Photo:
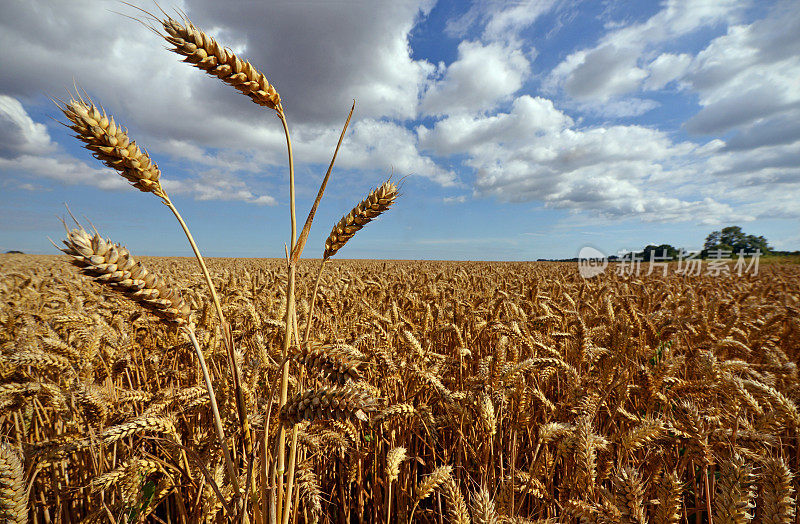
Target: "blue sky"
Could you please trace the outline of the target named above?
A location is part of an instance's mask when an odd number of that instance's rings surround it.
[[[402,197],[388,214],[366,228],[338,254],[343,258],[378,258],[520,260],[573,257],[584,244],[610,253],[654,243],[697,249],[710,231],[734,224],[767,237],[776,249],[800,248],[800,3],[717,0],[468,2],[438,1],[270,2],[185,0],[161,6],[184,10],[194,23],[258,67],[280,91],[295,143],[298,219],[302,223],[323,175],[351,101],[356,98],[356,110],[308,244],[306,256],[319,257],[332,224],[392,173],[403,180]],[[60,239],[64,204],[138,255],[190,255],[190,251],[169,211],[153,196],[136,191],[90,155],[57,120],[64,120],[47,95],[61,96],[75,81],[100,103],[158,163],[168,192],[187,220],[203,252],[210,256],[281,257],[289,231],[286,155],[281,126],[274,114],[182,62],[155,35],[119,13],[137,14],[119,2],[82,0],[73,2],[0,0],[3,16],[0,27],[0,251],[55,252],[46,238]]]

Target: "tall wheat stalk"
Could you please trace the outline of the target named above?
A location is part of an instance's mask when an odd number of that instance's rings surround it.
[[[222,449],[230,480],[238,494],[239,490],[238,478],[228,448],[212,384],[203,353],[195,336],[194,327],[190,317],[191,310],[176,291],[155,273],[148,271],[144,265],[134,259],[127,249],[102,237],[96,231],[93,236],[76,222],[78,229],[67,230],[67,238],[63,242],[66,248],[61,250],[71,257],[73,264],[82,269],[84,273],[91,276],[99,283],[120,291],[133,300],[165,319],[178,325],[189,338],[195,350],[203,375],[210,401],[219,443]]]
[[[389,209],[398,196],[398,188],[390,181],[386,181],[383,185],[373,191],[336,224],[326,240],[322,261],[316,279],[308,315],[305,335],[303,344],[307,344],[309,340],[313,312],[323,268],[328,259],[335,254],[351,238],[368,223]],[[291,500],[296,462],[297,450],[298,429],[295,425],[292,430],[292,441],[290,449],[289,466],[287,485],[287,500]],[[288,506],[283,514],[282,524],[288,524],[290,512]],[[324,190],[324,185],[327,181],[327,174],[319,194]],[[294,264],[290,263],[290,271],[294,268]],[[288,361],[285,370],[288,375]],[[344,129],[339,142],[340,144],[344,133]],[[281,407],[286,403],[282,401]],[[309,220],[306,225],[311,225]],[[283,443],[283,437],[279,442]],[[312,212],[316,207],[316,202]]]
[[[70,128],[94,155],[108,166],[114,169],[140,191],[149,192],[160,198],[177,219],[196,257],[211,295],[215,310],[225,335],[223,339],[228,355],[234,381],[239,419],[246,442],[249,442],[249,430],[241,385],[241,373],[235,354],[228,326],[214,285],[204,260],[186,223],[162,186],[160,180],[160,171],[147,152],[142,150],[129,137],[126,128],[115,123],[113,116],[109,117],[103,108],[95,105],[89,98],[85,99],[77,92],[68,101],[56,100],[58,106],[71,123]]]

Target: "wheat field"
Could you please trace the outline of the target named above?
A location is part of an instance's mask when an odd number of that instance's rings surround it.
[[[336,523],[365,522],[727,524],[796,522],[800,386],[796,363],[800,350],[800,264],[765,263],[757,274],[687,275],[682,274],[624,275],[611,271],[591,279],[581,278],[576,263],[347,261],[336,254],[368,224],[402,202],[402,180],[385,180],[342,216],[310,258],[301,258],[356,104],[351,108],[306,221],[298,228],[292,138],[280,94],[261,71],[191,23],[183,12],[153,14],[139,9],[140,20],[188,64],[240,92],[281,125],[286,140],[289,223],[285,260],[205,258],[165,188],[156,161],[103,106],[80,88],[54,101],[66,125],[96,158],[139,191],[138,198],[157,198],[174,215],[194,254],[194,259],[140,257],[94,229],[66,222],[59,256],[0,255],[0,522],[23,523]]]
[[[182,294],[205,355],[242,497],[236,497],[214,429],[209,398],[191,345],[174,326],[117,291],[81,275],[64,257],[7,255],[0,257],[0,433],[3,439],[0,479],[0,512],[9,522],[216,522],[234,518],[243,499],[248,521],[267,522],[274,442],[281,426],[298,429],[294,522],[708,522],[709,510],[714,522],[795,522],[800,390],[796,362],[800,348],[800,265],[765,264],[757,276],[687,277],[673,273],[632,278],[609,273],[590,280],[581,279],[574,264],[329,261],[320,280],[308,345],[291,347],[288,408],[281,410],[276,383],[280,380],[287,294],[286,260],[209,259],[208,266],[231,331],[253,443],[249,456],[243,441],[222,330],[193,259],[146,258],[142,261]],[[306,326],[319,262],[305,261],[298,265],[297,323]]]

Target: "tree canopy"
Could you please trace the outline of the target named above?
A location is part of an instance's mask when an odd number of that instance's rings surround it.
[[[759,250],[762,254],[767,253],[771,250],[765,237],[745,234],[740,226],[729,226],[717,231],[714,231],[707,236],[704,245],[704,253],[718,250],[729,251],[735,254],[741,251],[749,253]]]

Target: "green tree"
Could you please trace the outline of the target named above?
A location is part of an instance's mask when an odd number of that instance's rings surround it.
[[[663,244],[659,245],[647,245],[641,253],[642,261],[649,262],[651,259],[651,254],[653,255],[655,261],[664,261],[658,259],[665,256],[670,260],[678,258],[678,249],[671,245],[667,244]]]
[[[735,256],[741,249],[746,253],[754,252],[759,249],[762,254],[771,251],[767,240],[764,236],[746,235],[740,226],[729,226],[717,231],[714,231],[707,236],[704,245],[704,256],[709,252],[718,250],[729,251]]]

